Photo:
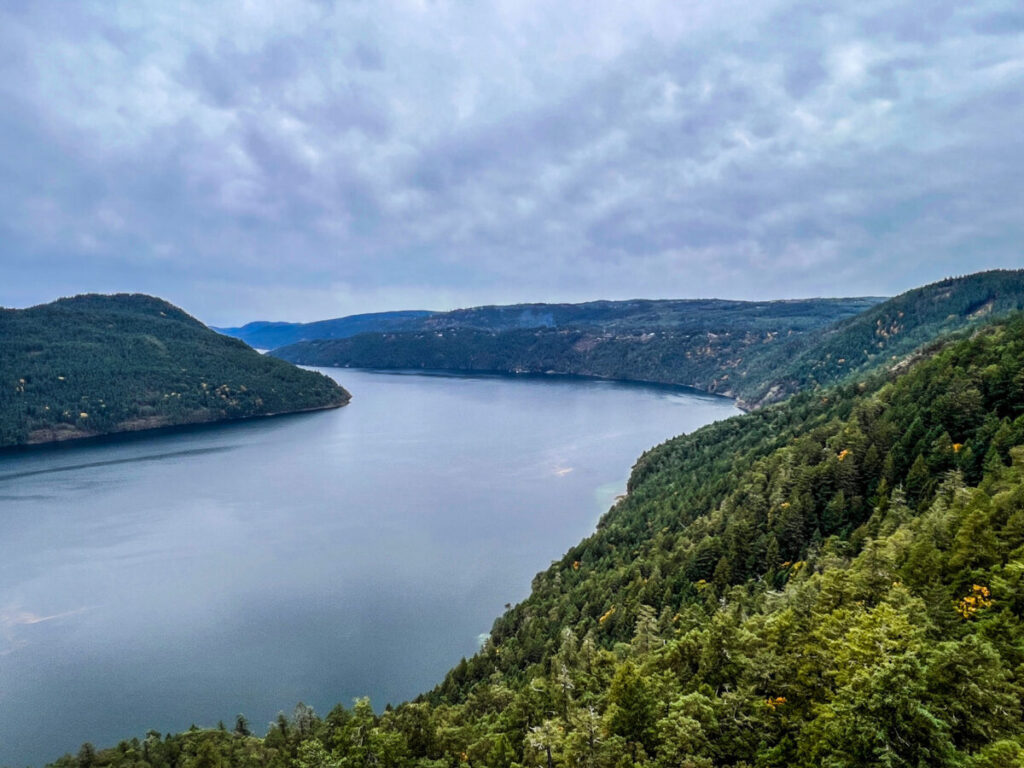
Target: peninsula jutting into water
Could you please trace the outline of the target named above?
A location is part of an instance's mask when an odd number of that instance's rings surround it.
[[[149,295],[82,295],[22,310],[0,309],[0,370],[4,379],[0,392],[0,448],[63,441],[157,428],[224,421],[343,406],[351,398],[346,390],[329,378],[262,356],[244,344],[216,333],[177,307]]]

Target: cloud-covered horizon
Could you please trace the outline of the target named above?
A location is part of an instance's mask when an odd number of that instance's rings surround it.
[[[309,320],[367,311],[529,301],[645,297],[783,298],[816,295],[887,295],[952,274],[1024,264],[1024,10],[1013,2],[859,2],[841,10],[808,1],[577,3],[382,0],[378,2],[97,3],[22,0],[0,8],[0,236],[3,242],[0,305],[20,306],[78,292],[127,290],[160,294],[213,324],[228,325],[255,319]]]

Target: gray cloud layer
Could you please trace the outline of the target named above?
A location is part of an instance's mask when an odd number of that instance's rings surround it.
[[[377,2],[97,3],[25,0],[0,7],[0,225],[3,305],[25,304],[83,290],[142,290],[167,296],[214,323],[265,317],[311,319],[359,311],[527,300],[684,296],[770,297],[893,292],[949,274],[1024,263],[1024,13],[1016,2],[857,2],[841,10],[819,2],[578,2],[381,0]]]

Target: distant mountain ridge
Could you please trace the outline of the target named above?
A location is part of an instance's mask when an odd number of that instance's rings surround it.
[[[0,309],[0,447],[60,441],[114,433],[336,407],[349,402],[349,393],[327,377],[257,353],[242,342],[216,333],[179,308],[157,298],[139,294],[91,295],[63,299],[26,309]]]
[[[274,350],[273,354],[299,364],[386,369],[439,369],[517,373],[555,373],[683,385],[736,398],[743,407],[753,408],[782,399],[799,390],[833,383],[860,371],[895,360],[935,338],[978,322],[997,318],[1024,307],[1024,271],[999,270],[943,280],[887,300],[869,298],[759,302],[698,301],[596,302],[586,305],[521,305],[540,317],[537,307],[566,306],[550,325],[531,328],[483,327],[472,315],[516,317],[515,308],[482,308],[426,317],[424,330],[356,335],[344,340],[312,340]]]
[[[789,299],[766,301],[747,301],[716,299],[642,299],[553,304],[537,303],[483,306],[435,314],[423,321],[423,330],[454,328],[501,331],[535,328],[581,328],[619,331],[722,328],[735,323],[745,323],[751,328],[779,323],[794,331],[816,326],[824,319],[845,316],[867,308],[884,299],[878,296],[832,299]]]
[[[792,330],[816,327],[823,320],[847,316],[884,300],[881,296],[848,299],[803,299],[756,302],[715,299],[640,299],[616,301],[603,300],[580,303],[527,303],[508,305],[490,305],[439,312],[416,310],[362,314],[306,323],[256,321],[240,327],[213,329],[262,349],[274,349],[306,341],[347,338],[364,333],[391,333],[432,331],[459,328],[493,332],[545,328],[580,328],[613,330],[694,329],[722,328],[742,317],[752,326],[782,320]]]
[[[763,346],[780,346],[785,340],[824,329],[840,319],[855,316],[885,300],[876,296],[833,299],[802,299],[753,302],[720,299],[599,301],[576,304],[526,304],[463,309],[422,318],[420,330],[359,334],[343,339],[315,339],[273,350],[273,354],[299,364],[390,369],[436,369],[517,373],[555,373],[692,386],[706,391],[735,395],[731,374]]]
[[[256,349],[272,349],[306,340],[344,338],[361,333],[374,332],[412,330],[418,328],[420,321],[437,313],[424,310],[407,310],[401,311],[361,314],[307,323],[264,321],[255,321],[240,327],[211,327],[217,332],[240,339]]]

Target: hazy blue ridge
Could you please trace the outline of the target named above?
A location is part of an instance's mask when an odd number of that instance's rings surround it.
[[[308,323],[257,321],[239,327],[224,328],[216,327],[212,329],[223,334],[241,339],[253,347],[260,349],[271,349],[305,340],[327,338],[344,338],[364,332],[411,330],[420,326],[420,321],[435,314],[426,310],[406,310],[402,311],[360,314]]]

